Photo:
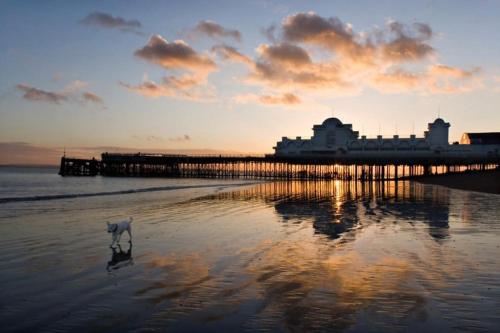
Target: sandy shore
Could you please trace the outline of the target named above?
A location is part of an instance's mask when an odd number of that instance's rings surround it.
[[[291,181],[266,182],[244,187],[230,187],[232,180],[219,187],[200,186],[225,183],[221,180],[195,180],[200,187],[171,190],[47,200],[9,202],[0,204],[0,324],[3,332],[137,332],[312,331],[386,332],[396,330],[414,332],[454,331],[459,326],[485,332],[498,332],[498,305],[500,301],[500,257],[498,253],[500,195],[486,195],[406,182],[389,185],[377,181],[363,187],[353,182]],[[102,188],[114,189],[141,188],[154,185],[185,186],[197,184],[189,180],[113,179],[102,177],[53,177],[65,182],[70,193],[89,193]],[[124,234],[120,246],[110,248],[111,236],[107,231],[106,221],[117,221],[133,215],[133,245]],[[28,184],[41,183],[48,175],[44,172],[39,178],[32,174]],[[12,179],[15,175],[8,173],[3,179]],[[18,177],[27,179],[24,170]]]
[[[489,193],[500,194],[500,171],[496,170],[488,170],[490,171],[470,172],[470,173],[429,176],[414,179],[422,183],[440,185],[446,186],[452,188]]]

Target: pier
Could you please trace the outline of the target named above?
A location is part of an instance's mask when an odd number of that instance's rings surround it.
[[[450,124],[439,118],[428,124],[428,129],[420,139],[415,134],[405,139],[396,134],[391,138],[384,138],[380,135],[375,138],[359,137],[359,133],[353,130],[351,124],[345,124],[336,118],[328,118],[321,124],[313,126],[313,135],[309,140],[298,137],[291,139],[284,137],[276,143],[274,154],[260,155],[199,155],[131,154],[103,153],[100,161],[69,158],[64,156],[61,160],[60,175],[65,176],[91,176],[154,177],[227,178],[298,179],[367,180],[395,180],[430,175],[499,169],[500,161],[500,133],[464,133],[461,143],[449,144],[448,132]]]
[[[218,178],[286,179],[322,179],[345,180],[395,180],[427,175],[498,169],[500,165],[500,158],[496,155],[486,159],[448,158],[441,157],[416,159],[387,159],[375,158],[355,159],[341,155],[333,157],[304,156],[298,157],[268,155],[256,156],[216,155],[192,156],[185,155],[135,154],[123,154],[103,153],[100,160],[92,159],[88,160],[63,157],[61,161],[60,176],[88,176],[153,177]]]
[[[64,156],[61,158],[60,169],[59,174],[63,176],[95,176],[100,174],[100,170],[101,162],[93,158],[92,159],[70,158]]]

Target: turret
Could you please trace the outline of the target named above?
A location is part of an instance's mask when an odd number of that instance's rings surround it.
[[[446,122],[441,118],[437,118],[433,123],[428,123],[428,131],[425,132],[425,138],[428,143],[432,146],[445,146],[449,144],[448,142],[449,130],[450,124]]]

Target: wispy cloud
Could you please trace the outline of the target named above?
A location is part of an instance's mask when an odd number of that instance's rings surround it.
[[[19,91],[23,92],[22,98],[32,102],[44,102],[56,104],[60,104],[62,102],[76,102],[81,103],[90,102],[103,105],[104,101],[101,97],[94,93],[86,91],[82,92],[82,91],[88,84],[82,81],[76,80],[69,84],[61,90],[57,91],[50,91],[39,88],[37,88],[27,84],[17,84],[16,87]]]
[[[24,93],[22,97],[27,100],[32,101],[39,101],[52,103],[57,104],[68,99],[68,97],[63,93],[47,91],[40,89],[34,87],[26,84],[19,84],[15,87]]]
[[[278,104],[291,105],[300,104],[301,102],[300,98],[297,96],[293,94],[289,93],[285,93],[285,94],[279,96],[267,95],[260,96],[259,101],[264,104]]]
[[[58,165],[65,150],[67,156],[79,158],[92,158],[90,157],[100,158],[101,154],[105,152],[126,153],[135,153],[139,152],[144,153],[181,154],[201,155],[214,154],[242,154],[242,152],[228,150],[210,149],[184,149],[176,148],[179,142],[187,142],[191,140],[189,134],[177,137],[172,137],[171,140],[164,140],[160,138],[160,140],[165,141],[165,147],[170,145],[174,148],[158,148],[103,146],[79,147],[47,147],[36,145],[26,142],[0,142],[0,165],[13,164],[33,164]]]
[[[98,104],[102,104],[104,103],[102,98],[99,96],[91,92],[83,92],[82,94],[82,98],[86,101],[87,101]]]
[[[116,16],[116,17],[106,13],[96,11],[87,15],[86,17],[79,21],[81,24],[106,28],[113,29],[118,29],[123,32],[127,32],[140,33],[139,29],[143,26],[137,19],[129,20]]]
[[[470,70],[465,70],[453,67],[438,64],[429,66],[423,71],[416,73],[397,68],[388,72],[380,73],[373,77],[373,87],[381,92],[390,93],[398,93],[410,91],[418,91],[430,94],[452,94],[468,92],[482,87],[482,80],[478,76],[480,72],[480,68],[474,68]]]
[[[273,95],[265,94],[261,95],[253,94],[243,94],[237,95],[233,97],[233,101],[240,104],[253,103],[258,103],[264,105],[281,105],[292,106],[297,105],[302,103],[301,99],[297,95],[290,93],[286,93],[279,95]]]
[[[191,141],[191,137],[189,135],[185,134],[185,135],[175,137],[171,137],[167,139],[170,141],[177,142],[182,142]]]
[[[185,134],[180,136],[167,137],[167,138],[155,135],[148,135],[150,136],[143,137],[136,135],[132,136],[134,139],[139,140],[144,140],[150,142],[160,143],[171,142],[184,142],[191,141],[191,137],[189,135]]]
[[[247,56],[241,53],[235,48],[224,44],[219,44],[221,45],[217,45],[213,46],[211,50],[217,54],[224,60],[225,60],[238,63],[239,62],[244,63],[248,65],[252,65],[254,63],[253,62],[250,57]]]
[[[241,33],[237,30],[233,29],[228,29],[213,21],[205,20],[206,21],[201,21],[192,29],[190,29],[188,35],[191,37],[203,36],[207,36],[216,39],[225,38],[229,37],[237,41],[241,41],[242,37]]]
[[[273,23],[274,24],[269,25],[268,27],[264,28],[261,29],[261,34],[265,36],[268,40],[270,42],[274,43],[278,40],[277,39],[275,36],[276,31],[277,29],[277,25]]]
[[[129,90],[146,97],[156,98],[161,97],[171,97],[195,101],[210,101],[214,99],[215,95],[212,89],[209,88],[205,88],[206,78],[202,76],[199,76],[187,74],[179,77],[171,76],[166,76],[161,79],[160,82],[154,82],[146,77],[143,82],[137,85],[133,85],[122,82],[119,82],[119,85]]]
[[[60,149],[47,147],[42,147],[23,142],[0,142],[0,164],[57,164],[64,150]]]

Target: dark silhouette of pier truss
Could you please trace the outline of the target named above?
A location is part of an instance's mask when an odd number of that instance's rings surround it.
[[[350,180],[393,180],[426,175],[463,172],[477,170],[499,169],[500,163],[500,157],[496,155],[481,158],[455,157],[448,157],[437,154],[433,157],[379,158],[375,157],[365,158],[353,158],[347,155],[309,156],[283,156],[269,155],[255,156],[215,155],[191,156],[185,155],[135,154],[125,154],[103,153],[100,160],[92,159],[81,159],[62,157],[59,174],[63,176],[92,176],[149,177],[227,178],[284,179],[327,179]]]

